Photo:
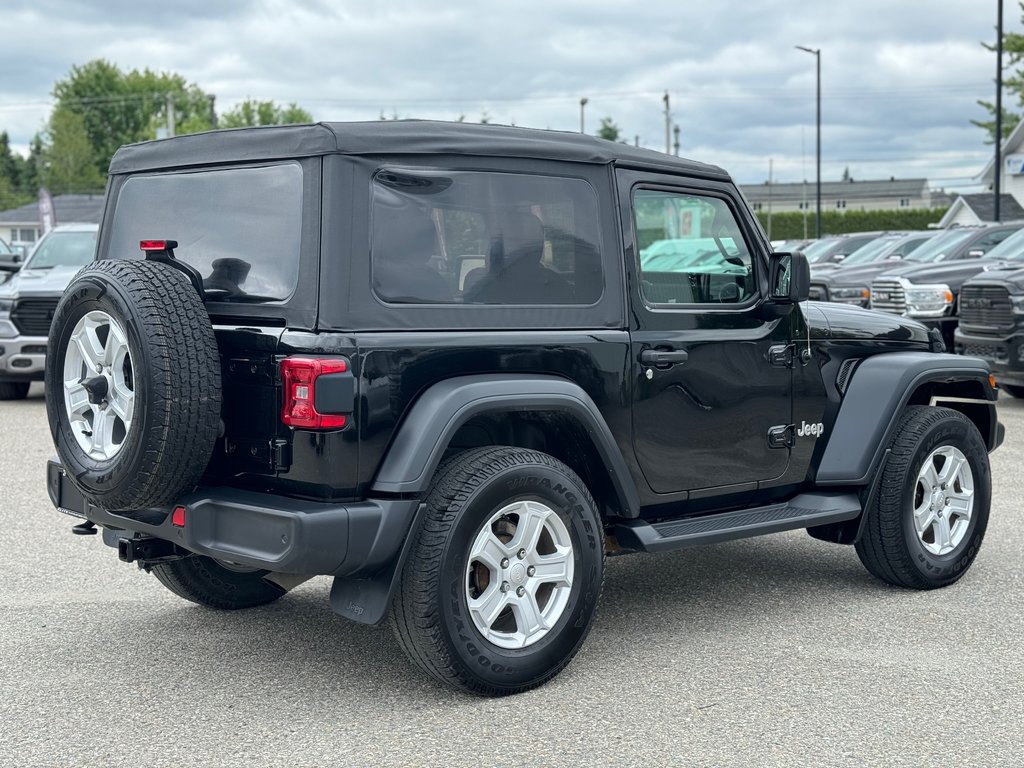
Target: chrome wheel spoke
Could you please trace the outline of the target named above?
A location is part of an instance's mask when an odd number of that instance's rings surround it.
[[[932,528],[934,535],[934,542],[940,553],[944,552],[952,548],[951,530],[948,517],[940,516],[936,518]]]
[[[469,608],[481,625],[489,630],[508,604],[508,594],[502,591],[499,582],[492,582],[486,591],[477,599],[469,601]]]
[[[534,569],[533,578],[538,584],[547,583],[562,584],[571,587],[570,560],[572,556],[571,549],[567,547],[559,547],[554,554],[537,557],[533,559]]]
[[[508,557],[509,552],[506,546],[489,530],[486,536],[478,537],[470,553],[470,561],[476,560],[483,563],[489,567],[492,572],[500,570],[502,560]]]
[[[69,416],[75,416],[91,409],[88,393],[83,384],[77,380],[72,382],[65,382],[65,394]]]
[[[510,601],[511,608],[515,618],[519,634],[524,636],[524,641],[529,641],[532,636],[548,628],[543,615],[537,603],[536,595],[528,589],[523,596]]]
[[[926,462],[919,475],[918,479],[922,486],[926,495],[932,493],[936,487],[941,485],[939,477],[934,464],[934,453]]]
[[[509,544],[509,549],[515,552],[521,549],[531,552],[535,550],[544,526],[552,512],[549,508],[536,502],[527,501],[522,504],[523,509],[520,513],[515,536]]]
[[[973,509],[973,491],[969,493],[959,493],[949,494],[949,504],[948,508],[949,512],[962,519],[970,519]]]

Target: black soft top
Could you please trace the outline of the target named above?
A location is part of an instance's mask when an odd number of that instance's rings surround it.
[[[207,132],[123,146],[113,156],[109,170],[113,174],[231,162],[247,162],[331,154],[368,155],[455,155],[519,157],[666,170],[719,179],[729,179],[728,174],[718,167],[577,133],[483,124],[411,120],[341,123],[326,123],[237,129]]]

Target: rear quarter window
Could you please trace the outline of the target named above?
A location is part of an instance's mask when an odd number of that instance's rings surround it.
[[[513,173],[384,169],[373,177],[371,253],[373,290],[379,299],[392,304],[518,305],[592,305],[600,299],[603,293],[597,196],[589,183],[580,179]]]
[[[178,241],[175,256],[197,268],[204,278],[204,286],[215,300],[241,302],[287,301],[295,289],[298,280],[303,199],[303,171],[298,163],[285,163],[269,166],[133,176],[121,186],[114,209],[107,252],[109,258],[138,258],[140,239],[169,239]]]

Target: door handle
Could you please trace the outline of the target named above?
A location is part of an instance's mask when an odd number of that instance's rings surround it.
[[[641,352],[639,358],[641,363],[648,365],[661,366],[661,365],[670,366],[677,363],[685,363],[688,359],[688,352],[684,350],[662,350],[648,349]]]

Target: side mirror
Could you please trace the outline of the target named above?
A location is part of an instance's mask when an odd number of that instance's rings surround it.
[[[840,263],[846,258],[847,254],[843,253],[833,254],[832,261],[836,263]]]
[[[21,266],[22,256],[18,253],[12,253],[10,254],[0,254],[0,271],[7,272],[16,272],[20,270]]]
[[[790,304],[807,300],[809,296],[810,268],[805,255],[799,252],[793,253],[773,253],[770,258],[769,280],[770,290],[769,299],[775,303],[782,304]]]
[[[969,258],[978,258],[983,257],[986,253],[986,251],[982,249],[972,249],[968,251],[967,256]]]

